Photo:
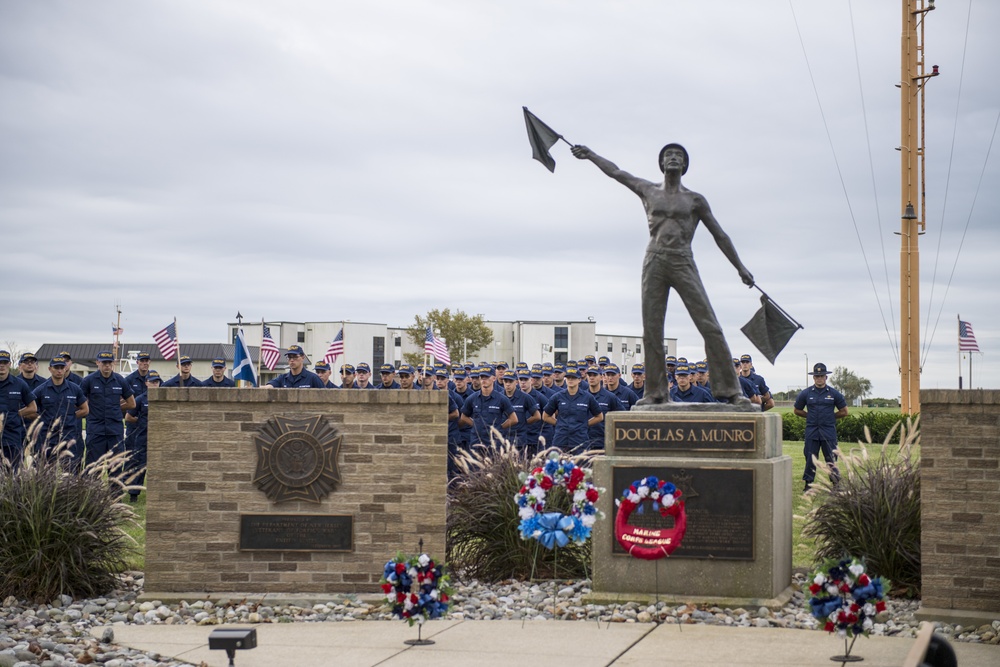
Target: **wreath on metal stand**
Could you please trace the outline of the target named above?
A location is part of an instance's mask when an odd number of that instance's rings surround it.
[[[387,602],[392,605],[392,613],[394,617],[406,620],[410,626],[418,624],[418,639],[404,640],[407,645],[430,645],[436,642],[421,637],[422,626],[426,621],[440,618],[448,611],[448,603],[453,591],[450,585],[450,577],[444,564],[439,564],[426,553],[413,557],[407,557],[399,551],[395,558],[390,560],[385,564],[380,582],[382,590],[387,595]]]

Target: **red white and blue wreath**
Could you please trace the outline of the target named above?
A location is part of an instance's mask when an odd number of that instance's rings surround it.
[[[813,616],[824,623],[825,630],[843,637],[854,637],[858,635],[869,635],[876,615],[886,609],[884,597],[890,582],[882,577],[871,577],[865,573],[865,565],[854,559],[844,559],[839,561],[831,561],[814,573],[808,590],[813,596],[809,603]]]
[[[581,544],[590,538],[593,526],[600,514],[596,507],[600,491],[590,480],[591,471],[577,465],[567,458],[562,458],[554,451],[542,466],[534,468],[530,473],[521,473],[522,486],[514,498],[520,518],[519,531],[522,540],[536,539],[547,549],[566,546],[570,542]],[[569,514],[545,511],[547,498],[552,488],[565,488],[571,499],[571,508]]]
[[[395,559],[390,560],[385,564],[380,586],[392,608],[393,617],[407,620],[409,625],[422,624],[428,620],[439,618],[447,612],[452,589],[449,583],[450,578],[445,565],[437,563],[427,554],[409,558],[399,552]]]
[[[678,500],[683,493],[672,483],[650,476],[633,482],[624,492],[622,497],[616,500],[617,510],[615,522],[615,535],[618,542],[631,556],[646,560],[656,560],[669,555],[680,546],[686,531],[686,514],[683,500]],[[674,526],[670,528],[639,528],[628,523],[629,517],[638,507],[638,513],[643,513],[642,503],[646,500],[651,500],[653,509],[658,511],[665,517],[670,516],[674,518]]]

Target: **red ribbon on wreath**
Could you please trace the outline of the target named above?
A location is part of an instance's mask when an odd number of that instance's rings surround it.
[[[656,502],[663,517],[670,516],[674,518],[674,528],[647,528],[630,525],[627,521],[638,505],[627,498],[620,500],[615,518],[615,536],[619,544],[633,557],[646,560],[656,560],[670,555],[679,547],[686,531],[686,514],[683,501],[675,500],[682,492],[678,489],[674,494],[675,502],[668,507]]]

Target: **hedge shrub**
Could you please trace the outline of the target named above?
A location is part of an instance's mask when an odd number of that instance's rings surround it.
[[[893,430],[905,417],[898,413],[876,411],[849,413],[847,417],[836,421],[838,441],[842,443],[873,442],[892,444],[898,444],[900,429]],[[804,439],[805,419],[788,412],[782,414],[783,430],[783,439],[787,441],[800,441]],[[867,425],[871,438],[867,441],[864,430]]]

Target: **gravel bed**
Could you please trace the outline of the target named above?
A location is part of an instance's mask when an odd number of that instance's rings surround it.
[[[0,604],[0,667],[57,667],[61,665],[95,664],[107,667],[172,667],[190,664],[114,645],[114,627],[129,624],[203,625],[305,622],[345,622],[394,620],[386,607],[369,604],[351,596],[341,596],[311,607],[261,604],[250,600],[187,601],[169,606],[156,601],[138,602],[144,584],[141,571],[123,574],[119,589],[103,597],[76,601],[66,595],[48,604],[31,604],[9,597]],[[590,582],[510,582],[488,585],[470,581],[453,583],[455,590],[448,618],[456,620],[512,620],[517,621],[586,620],[613,623],[671,623],[793,628],[817,631],[817,622],[808,611],[805,596],[797,589],[789,603],[782,610],[705,607],[629,603],[610,605],[591,605],[582,603],[582,596],[590,592]],[[919,602],[892,598],[872,630],[875,635],[915,637],[919,623],[913,616]],[[939,624],[938,630],[952,641],[1000,644],[1000,620],[979,627]],[[90,628],[108,626],[100,640],[89,635]],[[805,578],[796,574],[796,589],[802,588]]]

